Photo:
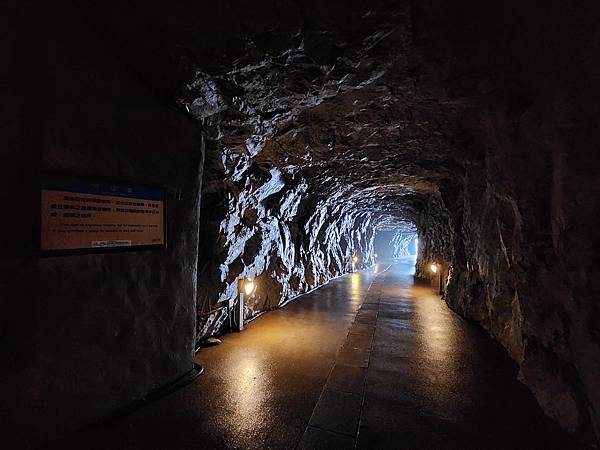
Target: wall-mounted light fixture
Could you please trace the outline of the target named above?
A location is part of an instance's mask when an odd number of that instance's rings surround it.
[[[443,294],[443,274],[442,267],[435,263],[434,263],[430,265],[430,269],[433,274],[434,274],[438,273],[438,269],[439,271],[439,294]]]
[[[256,286],[252,278],[247,278],[244,282],[244,292],[247,296],[251,296],[254,292],[256,288]]]
[[[235,321],[237,326],[237,331],[242,331],[244,327],[244,301],[245,297],[249,297],[253,296],[256,291],[257,284],[252,278],[248,277],[249,278],[240,278],[238,285],[239,299],[237,307],[234,312]]]
[[[358,257],[357,255],[353,255],[351,259],[351,270],[353,273],[356,269],[356,263],[357,263],[359,258]]]

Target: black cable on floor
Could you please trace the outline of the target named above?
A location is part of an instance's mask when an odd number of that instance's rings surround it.
[[[162,386],[152,390],[144,396],[124,407],[120,408],[107,418],[102,422],[109,422],[117,420],[136,411],[142,407],[154,402],[192,383],[201,376],[205,369],[201,365],[194,363],[192,368],[174,380]]]

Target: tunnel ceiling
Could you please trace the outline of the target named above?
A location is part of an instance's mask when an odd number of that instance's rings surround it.
[[[447,115],[456,112],[456,108],[444,106],[444,100],[422,91],[409,73],[411,64],[406,49],[410,36],[407,15],[376,13],[364,9],[363,16],[381,15],[359,30],[344,31],[302,30],[292,36],[270,31],[246,43],[245,53],[233,63],[233,69],[214,76],[198,71],[193,81],[187,85],[181,103],[196,117],[205,119],[214,139],[219,139],[225,150],[224,171],[234,179],[241,178],[253,163],[265,172],[277,168],[288,177],[299,174],[308,181],[308,190],[318,190],[320,196],[349,204],[354,208],[370,212],[384,222],[401,226],[410,220],[410,210],[416,197],[437,191],[436,183],[448,175],[447,165],[450,153],[447,134],[451,132]]]
[[[423,222],[447,223],[447,214],[441,206],[440,186],[458,181],[463,170],[464,147],[456,144],[463,126],[459,120],[481,95],[475,90],[475,100],[448,90],[454,85],[443,82],[442,65],[429,50],[432,45],[416,19],[425,11],[406,2],[279,2],[261,1],[248,4],[241,2],[181,2],[166,9],[149,4],[136,9],[125,5],[107,11],[99,1],[86,15],[123,63],[167,103],[186,113],[202,126],[206,157],[203,184],[199,278],[200,310],[208,310],[217,299],[233,298],[237,288],[234,281],[240,276],[261,276],[269,298],[258,298],[247,314],[271,308],[348,270],[352,255],[360,255],[361,265],[373,262],[373,238],[377,230],[415,231]],[[447,33],[445,22],[437,32]]]
[[[439,81],[436,64],[428,67],[424,49],[416,45],[415,13],[411,13],[409,3],[387,2],[262,2],[241,8],[235,2],[200,6],[195,2],[185,2],[165,10],[148,5],[143,8],[106,11],[100,7],[89,16],[130,66],[168,101],[175,101],[197,119],[202,119],[209,139],[220,142],[222,156],[218,170],[235,184],[253,174],[259,184],[276,177],[272,184],[280,182],[304,184],[302,189],[328,201],[370,214],[383,227],[414,228],[413,209],[429,195],[438,193],[438,184],[454,177],[462,163],[454,144],[458,118],[474,101],[454,98]]]

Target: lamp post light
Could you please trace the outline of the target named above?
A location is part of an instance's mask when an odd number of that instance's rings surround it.
[[[439,272],[439,288],[438,292],[439,294],[443,294],[443,272],[441,264],[438,268],[438,264],[434,263],[430,264],[430,269],[433,274],[435,274]]]
[[[237,308],[234,309],[234,313],[235,321],[237,325],[237,331],[242,331],[244,328],[244,301],[245,297],[249,297],[253,296],[255,292],[257,287],[255,282],[252,278],[248,277],[249,278],[240,278],[238,285],[239,299],[238,303]]]
[[[356,268],[355,266],[358,261],[358,256],[354,255],[352,258],[352,270],[353,272],[357,269]]]

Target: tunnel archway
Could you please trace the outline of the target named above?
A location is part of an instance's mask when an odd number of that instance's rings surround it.
[[[541,15],[538,4],[513,0],[483,6],[471,0],[407,2],[312,2],[185,2],[167,6],[146,2],[112,8],[100,1],[37,6],[30,2],[7,8],[5,45],[10,89],[3,118],[8,134],[2,203],[10,213],[3,224],[1,285],[9,302],[1,323],[5,335],[6,394],[18,423],[42,423],[53,414],[45,399],[67,398],[56,411],[64,427],[103,415],[189,370],[197,343],[223,327],[239,294],[239,279],[251,276],[260,288],[245,305],[246,318],[255,318],[354,269],[368,268],[378,256],[410,256],[418,233],[414,276],[434,281],[431,264],[441,267],[443,299],[453,311],[480,324],[519,364],[520,378],[550,417],[586,442],[597,442],[600,435],[600,348],[595,325],[600,318],[595,297],[600,281],[596,222],[598,197],[598,106],[590,92],[600,91],[595,11],[584,2],[574,6],[551,2]],[[40,186],[49,172],[157,186],[165,192],[167,246],[159,251],[84,252],[58,256],[40,255]],[[73,395],[52,373],[80,381],[81,391]],[[394,251],[379,250],[379,240],[389,242]],[[106,393],[106,402],[98,401],[98,392]],[[37,435],[57,433],[49,427]]]

